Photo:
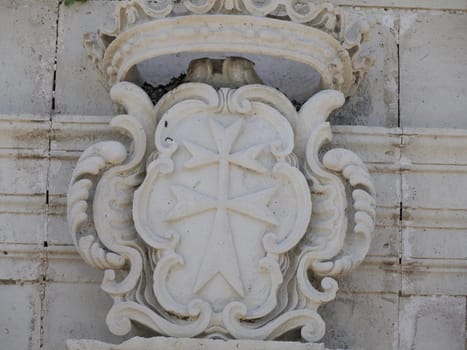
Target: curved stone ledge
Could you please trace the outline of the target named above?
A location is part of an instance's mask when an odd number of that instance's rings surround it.
[[[135,337],[118,345],[105,343],[94,340],[67,340],[67,350],[162,350],[170,349],[183,350],[280,350],[284,349],[291,350],[327,350],[322,343],[305,343],[291,342],[269,341],[237,340],[230,340],[226,341],[222,340],[206,339],[187,339],[158,337],[148,338]]]

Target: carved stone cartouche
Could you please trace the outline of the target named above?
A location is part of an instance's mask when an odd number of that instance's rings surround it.
[[[170,92],[154,107],[145,93],[135,85],[123,81],[112,88],[111,97],[127,109],[128,114],[114,117],[110,126],[132,137],[133,143],[131,149],[116,141],[104,141],[89,147],[80,158],[73,175],[68,194],[68,218],[75,243],[86,262],[106,272],[101,288],[115,299],[106,319],[111,332],[120,335],[129,333],[132,322],[140,323],[158,334],[176,337],[213,337],[245,339],[274,339],[293,329],[300,328],[303,339],[309,342],[318,342],[325,333],[325,324],[317,312],[319,306],[333,299],[337,290],[335,276],[349,271],[361,262],[368,251],[375,214],[375,194],[371,179],[362,161],[353,153],[344,149],[332,149],[319,158],[320,148],[331,139],[331,129],[326,119],[331,111],[344,103],[343,93],[331,90],[321,91],[308,100],[298,113],[288,99],[276,89],[258,84],[246,85],[236,89],[222,87],[218,89],[204,83],[185,83]],[[192,64],[193,72],[206,72],[216,63],[223,67],[221,73],[209,73],[202,78],[220,84],[231,76],[236,77],[231,84],[238,84],[246,77],[255,77],[250,62],[238,59],[221,62],[205,59]],[[116,270],[122,271],[124,277],[117,281]],[[350,189],[352,199],[347,198],[346,188]],[[347,211],[354,214],[349,221]]]
[[[219,0],[150,2],[146,0],[133,0],[117,4],[114,29],[86,36],[85,45],[113,98],[128,113],[116,116],[109,123],[114,130],[130,138],[130,145],[117,141],[105,141],[92,145],[83,152],[73,173],[68,192],[68,223],[77,249],[87,264],[105,271],[101,288],[115,301],[106,318],[110,331],[118,336],[129,333],[133,325],[144,325],[152,334],[171,337],[274,340],[298,328],[307,345],[296,343],[298,349],[324,349],[324,345],[315,343],[325,334],[325,324],[317,311],[319,307],[335,298],[337,287],[335,277],[349,272],[361,263],[368,251],[375,222],[375,192],[373,182],[362,160],[351,151],[339,148],[327,150],[332,134],[327,118],[353,92],[372,62],[362,49],[371,23],[365,20],[349,24],[343,10],[328,3],[316,4],[291,1]],[[218,60],[203,58],[192,62],[188,69],[187,82],[169,91],[154,105],[143,90],[127,80],[137,79],[138,63],[165,55],[187,53],[200,57],[208,52],[232,53],[248,56],[262,55],[294,61],[314,69],[320,76],[321,90],[306,101],[298,111],[284,94],[264,84],[254,70],[253,62],[237,57]],[[133,338],[118,349],[134,349],[146,342]],[[88,349],[87,344],[69,342],[70,349]],[[174,342],[167,337],[160,341],[170,348]],[[91,349],[107,349],[106,345],[95,343]],[[237,340],[225,346],[243,346]]]

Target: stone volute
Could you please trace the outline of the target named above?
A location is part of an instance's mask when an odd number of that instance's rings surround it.
[[[117,5],[115,29],[85,36],[85,45],[109,89],[112,99],[128,112],[113,118],[110,124],[113,129],[127,136],[132,141],[105,141],[92,145],[83,152],[74,170],[68,192],[68,224],[80,256],[90,265],[105,271],[101,288],[115,301],[106,318],[110,332],[122,336],[143,325],[155,338],[135,338],[116,346],[89,340],[68,340],[69,350],[88,349],[280,349],[285,345],[278,340],[295,340],[286,345],[291,349],[325,349],[319,342],[325,332],[325,324],[318,312],[319,306],[334,299],[337,291],[336,277],[349,272],[361,263],[368,251],[375,222],[375,192],[373,182],[362,160],[350,150],[324,148],[332,136],[328,115],[345,102],[345,96],[352,92],[372,61],[359,52],[369,26],[364,20],[349,26],[342,10],[329,4],[318,5],[288,1],[217,0],[153,3],[135,0]],[[297,110],[285,94],[265,84],[255,71],[253,62],[240,56],[250,53],[281,57],[307,64],[321,74],[321,89]],[[223,59],[199,58],[191,62],[184,82],[167,93],[155,104],[136,83],[145,79],[138,74],[137,64],[169,53],[192,52],[201,56],[208,51],[235,52],[237,56]]]

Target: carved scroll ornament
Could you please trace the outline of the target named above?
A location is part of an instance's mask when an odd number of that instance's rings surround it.
[[[344,149],[332,149],[319,158],[321,147],[331,139],[330,125],[325,121],[330,112],[344,103],[343,93],[329,90],[316,94],[297,113],[289,100],[275,89],[261,85],[247,85],[238,89],[215,89],[203,83],[186,83],[170,92],[154,107],[145,92],[131,83],[121,82],[112,89],[111,96],[128,110],[128,114],[114,117],[111,127],[133,138],[131,149],[116,141],[105,141],[89,147],[80,158],[73,175],[68,194],[68,218],[76,245],[87,263],[106,272],[101,288],[115,299],[107,318],[108,327],[114,334],[123,335],[130,331],[130,320],[140,323],[160,334],[179,337],[205,336],[256,339],[272,339],[300,326],[303,339],[313,342],[324,336],[325,325],[316,310],[320,305],[333,299],[337,289],[336,276],[349,271],[361,262],[368,250],[375,217],[374,187],[364,164],[354,153]],[[350,188],[352,198],[349,209],[346,186]],[[354,215],[349,221],[347,211]]]
[[[113,129],[129,138],[130,142],[104,141],[91,146],[83,152],[73,173],[68,193],[68,220],[71,233],[80,254],[89,265],[105,271],[102,288],[115,301],[107,316],[107,323],[113,334],[126,335],[134,322],[165,336],[252,339],[275,339],[294,329],[300,329],[302,338],[309,342],[320,341],[326,326],[317,311],[319,306],[334,299],[337,289],[335,277],[348,272],[360,264],[368,252],[375,219],[375,190],[368,171],[359,157],[347,149],[327,149],[332,136],[327,118],[331,112],[342,105],[355,84],[359,70],[355,68],[363,32],[347,25],[342,12],[331,5],[314,5],[288,1],[214,0],[183,3],[185,10],[198,15],[177,16],[173,2],[152,4],[134,0],[117,7],[115,30],[88,39],[86,44],[109,85],[112,99],[126,109],[127,114],[115,116],[110,124]],[[237,79],[234,85],[228,76],[219,76],[213,81],[185,83],[170,91],[154,105],[146,93],[135,84],[125,81],[137,63],[159,55],[182,51],[214,50],[281,56],[306,63],[320,72],[323,90],[311,97],[298,111],[283,93],[262,84],[249,62],[228,61],[223,67]],[[281,14],[294,22],[263,17]],[[212,62],[198,61],[201,70]]]

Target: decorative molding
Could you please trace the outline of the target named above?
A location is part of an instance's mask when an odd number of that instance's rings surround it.
[[[401,295],[405,296],[414,295],[420,296],[425,295],[443,295],[464,296],[467,294],[466,259],[451,260],[435,259],[404,259],[401,271],[402,278]]]
[[[418,207],[416,208],[404,207],[403,227],[419,228],[446,229],[467,229],[467,208],[428,208]]]
[[[393,164],[397,168],[402,156],[407,160],[409,165],[414,166],[420,165],[435,168],[440,165],[437,169],[442,169],[443,166],[448,165],[448,169],[462,169],[467,163],[467,157],[463,151],[467,145],[467,130],[454,129],[409,128],[390,128],[378,127],[331,125],[333,136],[331,143],[334,147],[344,147],[352,150],[360,155],[367,165],[382,166]],[[60,120],[53,123],[53,133],[58,136],[52,143],[52,152],[70,151],[81,152],[89,145],[91,139],[98,141],[106,138],[114,139],[120,135],[109,127],[110,116],[80,116],[66,115],[59,115],[53,118]],[[430,153],[427,155],[426,149],[430,149]],[[83,135],[89,137],[83,139]]]
[[[43,258],[43,251],[44,249],[42,244],[24,244],[4,243],[0,243],[0,258],[9,259],[37,260],[38,259]]]
[[[286,58],[309,65],[321,73],[322,89],[335,89],[341,91],[346,95],[352,94],[374,61],[362,48],[362,44],[368,40],[368,33],[373,22],[365,18],[350,24],[343,10],[329,3],[315,4],[308,2],[300,3],[289,0],[272,0],[265,3],[253,0],[205,0],[198,2],[186,0],[176,7],[174,0],[168,0],[155,4],[145,0],[133,0],[118,5],[115,14],[115,26],[111,30],[103,29],[98,33],[90,33],[85,36],[84,43],[89,56],[101,73],[103,80],[110,88],[120,81],[128,79],[138,79],[135,65],[148,59],[164,55],[185,52],[236,52],[240,54],[259,54]]]
[[[0,194],[0,214],[21,214],[40,215],[44,215],[46,210],[46,198],[45,194]]]
[[[0,115],[0,158],[40,158],[46,156],[51,123],[49,117],[28,115]]]
[[[402,10],[400,9],[421,10],[438,10],[455,11],[453,10],[462,11],[467,11],[467,5],[464,0],[446,0],[442,2],[435,0],[419,0],[415,2],[408,2],[404,0],[356,0],[332,0],[333,4],[352,7],[389,9]]]
[[[231,340],[227,341],[211,339],[179,339],[158,337],[152,338],[147,338],[135,337],[126,341],[119,345],[115,345],[92,340],[68,340],[66,344],[68,350],[130,350],[153,349],[201,350],[249,350],[253,349],[258,350],[281,350],[285,347],[289,350],[329,350],[322,344],[317,344],[293,342],[286,342],[282,341],[278,342],[267,341],[269,342],[246,340]]]

